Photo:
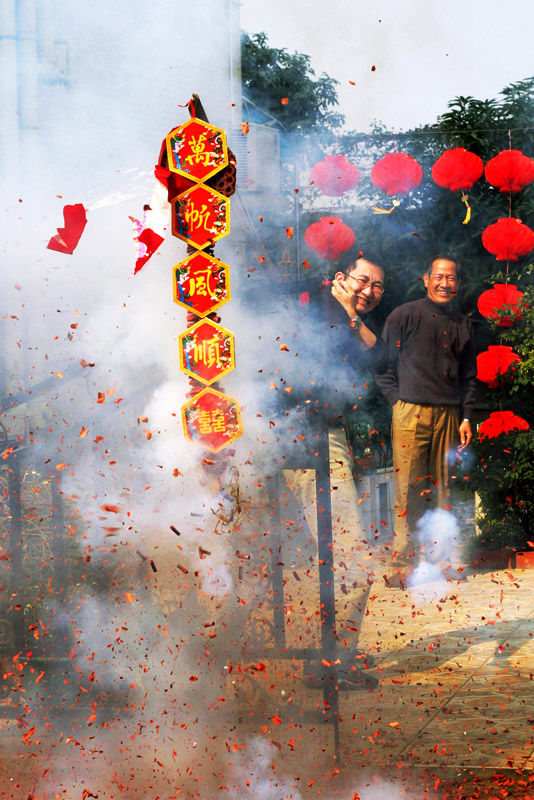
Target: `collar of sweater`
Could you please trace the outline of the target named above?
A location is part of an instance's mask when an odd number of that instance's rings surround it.
[[[438,313],[442,315],[449,316],[452,310],[451,303],[443,304],[438,304],[433,302],[427,295],[424,299],[425,304],[430,308],[431,308],[433,312]]]

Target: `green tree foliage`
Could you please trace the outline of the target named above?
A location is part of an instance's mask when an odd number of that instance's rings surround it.
[[[319,78],[315,78],[315,73],[311,66],[310,56],[299,53],[289,53],[285,48],[281,49],[270,47],[265,33],[257,33],[251,36],[243,31],[241,42],[241,59],[242,83],[246,96],[259,106],[273,114],[286,131],[312,131],[320,127],[330,129],[338,127],[344,122],[344,116],[331,110],[338,104],[336,85],[339,83],[324,73]],[[287,104],[281,103],[287,97]]]

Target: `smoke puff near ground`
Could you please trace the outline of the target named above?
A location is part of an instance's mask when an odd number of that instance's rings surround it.
[[[428,510],[417,523],[417,535],[421,545],[423,546],[426,560],[432,563],[452,559],[459,542],[459,527],[455,516],[445,509],[438,508],[433,510]]]

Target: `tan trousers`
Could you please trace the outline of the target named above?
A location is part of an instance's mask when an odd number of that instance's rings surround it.
[[[417,522],[427,510],[447,506],[449,495],[450,462],[454,463],[454,453],[458,444],[459,412],[455,406],[423,406],[398,400],[393,407],[392,433],[395,497],[394,565],[400,569],[418,564],[420,553],[414,534]]]
[[[335,605],[337,628],[342,628],[347,621],[357,619],[363,614],[365,601],[368,591],[368,578],[372,573],[372,567],[369,555],[369,547],[363,544],[363,537],[358,511],[358,497],[352,473],[352,456],[349,450],[344,428],[330,428],[329,433],[329,445],[334,575],[336,601]],[[283,470],[286,483],[298,503],[303,509],[308,526],[313,537],[317,541],[317,518],[315,470]]]

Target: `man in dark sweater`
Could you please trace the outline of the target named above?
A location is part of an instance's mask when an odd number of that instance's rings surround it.
[[[424,278],[427,295],[422,299],[407,303],[395,309],[388,317],[383,334],[389,353],[388,371],[377,376],[377,383],[393,408],[392,428],[396,518],[394,542],[394,574],[386,580],[387,585],[403,588],[410,573],[419,563],[420,549],[414,535],[417,523],[428,508],[445,507],[449,496],[449,472],[457,451],[469,446],[472,436],[470,417],[475,399],[476,377],[476,350],[472,324],[451,307],[451,299],[457,294],[461,276],[459,262],[447,255],[439,255],[429,262]],[[447,576],[459,578],[460,574],[449,569]]]
[[[291,349],[299,357],[287,358],[284,352],[278,360],[277,378],[291,387],[291,392],[283,398],[285,407],[293,409],[297,416],[293,421],[294,428],[302,437],[295,436],[294,457],[288,452],[288,460],[299,462],[298,449],[315,451],[316,436],[328,436],[332,482],[336,490],[332,492],[333,539],[336,582],[351,584],[362,572],[360,553],[364,537],[358,517],[358,497],[352,473],[352,459],[346,435],[347,414],[357,406],[366,378],[362,373],[369,373],[373,367],[387,368],[387,348],[368,320],[370,313],[381,301],[384,288],[384,269],[369,258],[349,256],[341,264],[330,287],[310,296],[307,315],[302,314],[297,325],[291,317],[288,322],[295,330],[287,339]],[[313,470],[285,469],[286,483],[305,511],[307,522],[316,538],[315,475]],[[291,450],[291,440],[286,446]]]
[[[352,251],[339,259],[339,268],[331,284],[311,293],[297,315],[288,315],[282,333],[284,344],[275,361],[279,422],[272,432],[276,435],[284,418],[291,426],[276,446],[282,457],[284,483],[296,503],[296,514],[284,543],[284,558],[292,567],[284,573],[284,594],[287,608],[304,609],[303,603],[315,599],[311,587],[319,588],[319,543],[316,472],[319,450],[325,447],[330,466],[332,561],[335,595],[336,628],[340,650],[353,655],[355,632],[359,632],[373,575],[366,534],[360,522],[358,510],[358,496],[353,475],[353,461],[346,433],[347,414],[357,407],[368,375],[375,366],[387,367],[387,348],[369,320],[384,293],[384,271],[371,254]],[[323,668],[320,661],[309,663],[305,673],[313,684],[315,679],[310,671],[313,663],[321,676]],[[307,631],[308,647],[313,639],[320,642],[320,626],[315,632]]]

